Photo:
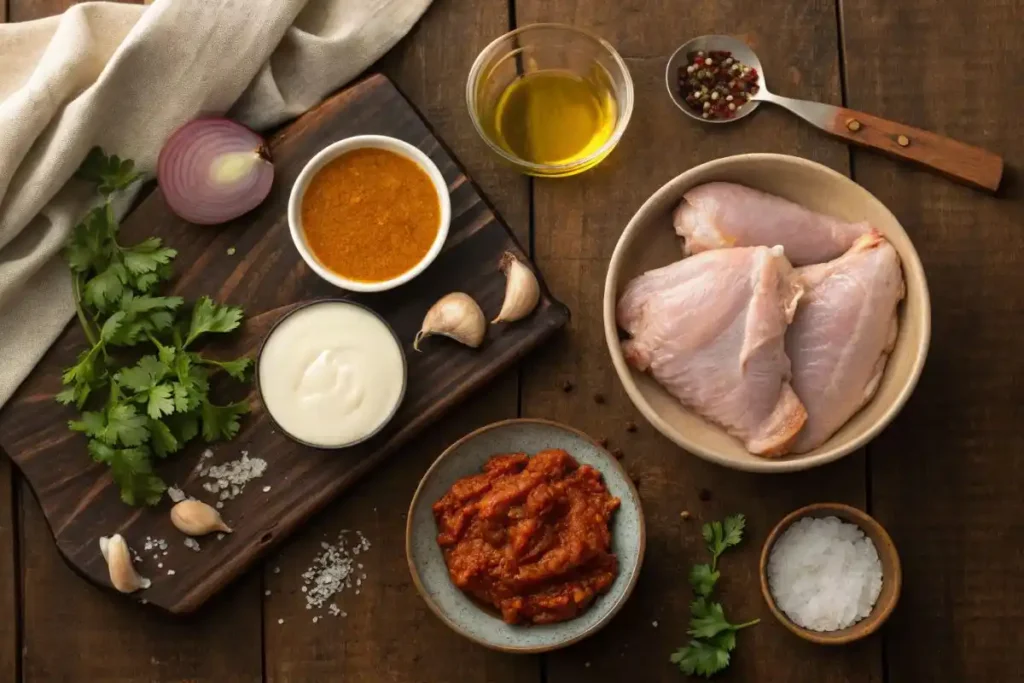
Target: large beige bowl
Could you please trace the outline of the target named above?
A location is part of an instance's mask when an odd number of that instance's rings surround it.
[[[604,293],[604,324],[607,343],[617,373],[633,403],[658,431],[691,453],[733,469],[761,472],[785,472],[806,469],[839,459],[869,442],[895,417],[913,391],[922,370],[930,340],[930,305],[926,277],[912,241],[891,212],[875,197],[847,177],[817,163],[795,157],[773,154],[745,154],[708,162],[683,173],[659,189],[635,214],[620,238],[610,262]],[[901,258],[908,293],[899,310],[899,335],[876,396],[829,440],[813,452],[768,460],[748,453],[739,441],[685,408],[650,377],[631,368],[623,357],[614,311],[619,294],[630,279],[646,271],[669,264],[681,256],[680,242],[673,229],[671,215],[686,190],[711,181],[735,182],[780,196],[816,211],[851,221],[868,220],[894,245]]]

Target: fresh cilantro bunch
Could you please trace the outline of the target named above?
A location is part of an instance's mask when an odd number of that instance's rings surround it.
[[[69,423],[69,427],[88,436],[88,449],[93,459],[109,466],[126,504],[156,504],[167,486],[152,470],[153,457],[165,458],[201,433],[206,441],[232,438],[239,432],[239,416],[249,410],[246,401],[219,406],[210,399],[210,377],[219,371],[245,382],[250,358],[222,361],[204,358],[193,346],[204,335],[230,332],[240,325],[243,314],[241,308],[219,305],[204,296],[186,313],[182,297],[157,295],[157,287],[169,279],[176,251],[164,246],[159,238],[151,238],[130,247],[117,242],[119,226],[110,203],[113,193],[126,189],[140,178],[130,161],[92,149],[76,176],[95,184],[104,201],[88,213],[74,230],[64,253],[72,272],[77,314],[89,344],[61,377],[65,387],[55,399],[83,410],[91,402],[95,407]],[[135,364],[127,365],[117,356],[122,348],[146,346],[151,353],[128,352]],[[107,397],[101,402],[97,399],[105,388]]]
[[[745,526],[745,518],[741,513],[727,517],[723,522],[716,521],[703,525],[702,534],[712,558],[711,563],[692,566],[688,579],[697,597],[690,605],[691,616],[688,633],[692,638],[687,646],[681,648],[671,655],[670,661],[678,666],[682,672],[688,675],[701,675],[708,678],[729,666],[731,653],[736,648],[736,631],[757,624],[759,619],[740,624],[733,624],[727,621],[722,604],[709,600],[720,575],[716,565],[724,551],[739,544],[742,539]]]

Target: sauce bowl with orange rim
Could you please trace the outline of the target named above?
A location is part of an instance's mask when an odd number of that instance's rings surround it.
[[[318,276],[344,290],[359,292],[383,292],[410,281],[426,269],[440,253],[449,231],[451,208],[447,185],[439,169],[423,151],[404,141],[387,136],[361,135],[340,140],[324,148],[306,164],[293,185],[288,203],[288,219],[291,237],[301,257]]]

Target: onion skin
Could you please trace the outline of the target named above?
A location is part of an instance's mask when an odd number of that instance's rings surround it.
[[[258,206],[269,194],[274,179],[274,169],[267,146],[259,135],[238,123],[224,118],[203,118],[186,123],[171,134],[160,153],[157,166],[158,181],[168,208],[186,221],[201,225],[217,225],[237,218]]]

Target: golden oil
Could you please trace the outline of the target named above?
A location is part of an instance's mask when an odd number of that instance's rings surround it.
[[[494,140],[504,149],[516,157],[535,164],[566,166],[584,160],[601,150],[615,130],[617,110],[614,92],[606,72],[596,66],[586,78],[564,69],[545,69],[530,72],[517,78],[505,88],[494,107],[491,122]],[[600,155],[581,165],[565,171],[539,172],[540,175],[571,175],[587,169],[599,162],[606,155]]]

